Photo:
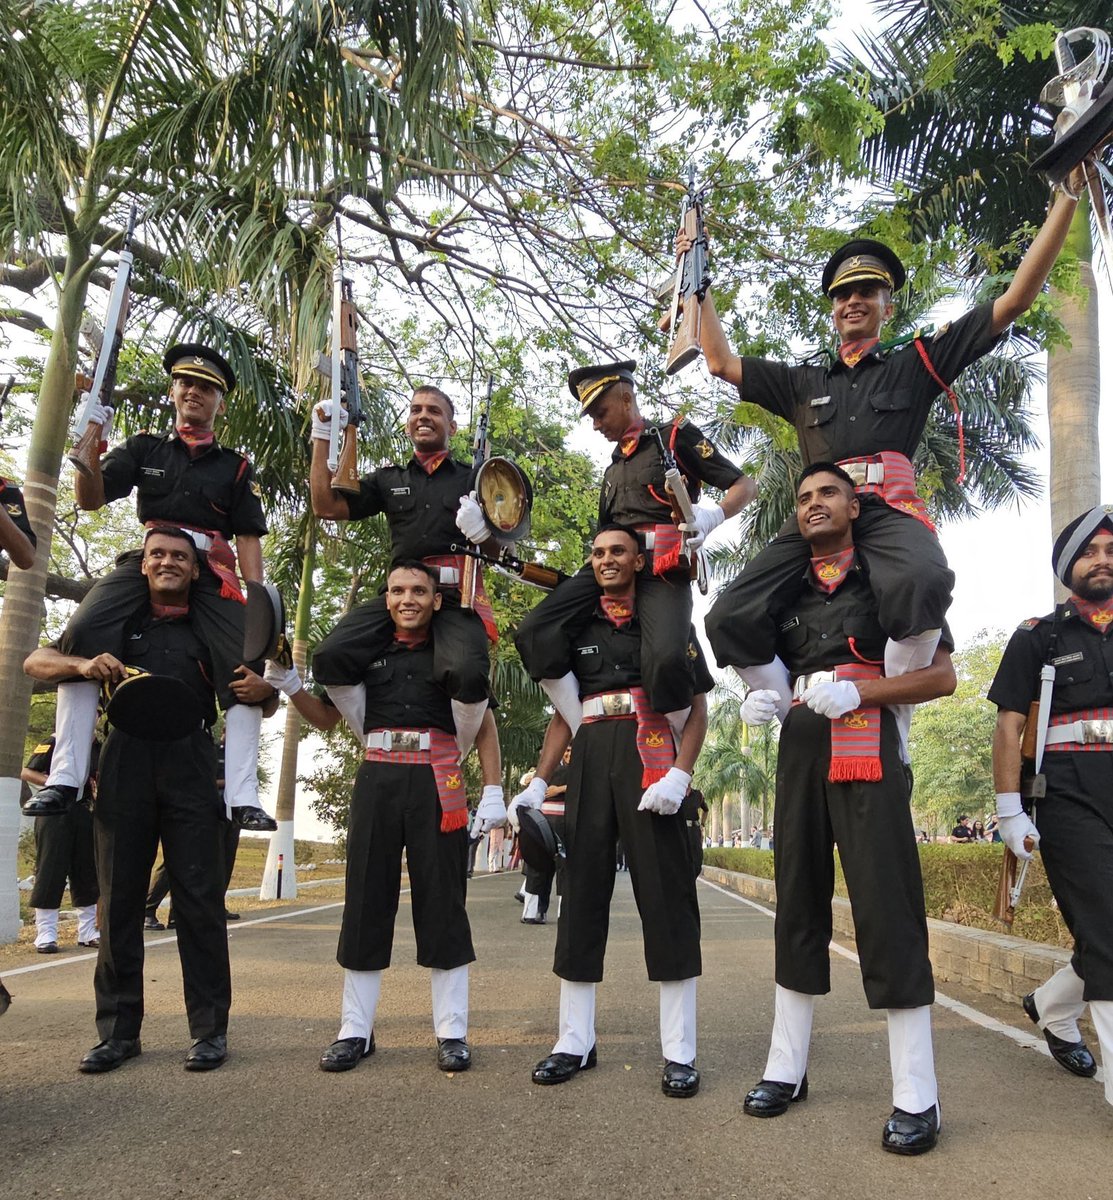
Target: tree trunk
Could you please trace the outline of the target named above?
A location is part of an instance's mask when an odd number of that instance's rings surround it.
[[[1083,200],[1075,214],[1068,239],[1068,248],[1078,256],[1083,297],[1061,296],[1061,317],[1072,344],[1051,350],[1048,360],[1048,399],[1051,521],[1053,538],[1075,517],[1101,502],[1098,418],[1100,399],[1100,377],[1098,292],[1092,263],[1093,251],[1090,228],[1090,206]],[[1060,589],[1061,599],[1067,591]]]
[[[271,837],[260,892],[260,899],[290,899],[298,896],[294,857],[294,823],[297,783],[298,750],[302,729],[301,717],[292,704],[288,703],[275,815],[279,828]],[[313,601],[313,573],[315,564],[316,522],[310,517],[306,527],[302,570],[292,649],[294,662],[300,674],[305,678],[309,627]],[[281,854],[283,867],[281,888],[278,879],[278,867]]]
[[[712,845],[717,846],[722,838],[723,820],[723,800],[720,799],[711,803],[710,808],[710,836]]]
[[[20,771],[30,710],[31,681],[22,671],[22,662],[39,641],[60,467],[73,400],[78,337],[87,288],[86,264],[90,245],[76,234],[71,234],[58,302],[58,312],[42,380],[28,455],[24,492],[29,518],[38,540],[35,561],[30,571],[10,568],[0,620],[0,854],[0,944],[16,941],[20,926],[16,866],[19,820]]]

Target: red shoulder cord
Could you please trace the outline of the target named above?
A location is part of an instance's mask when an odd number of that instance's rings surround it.
[[[965,478],[965,447],[963,414],[960,408],[957,396],[951,387],[945,383],[935,370],[921,339],[917,337],[913,342],[928,373],[950,400],[957,422],[959,455],[958,472],[955,483],[962,484]]]

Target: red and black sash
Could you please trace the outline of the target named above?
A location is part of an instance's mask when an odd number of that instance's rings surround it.
[[[858,708],[831,721],[831,758],[828,776],[830,782],[866,781],[875,782],[882,780],[882,767],[880,755],[881,711],[878,706]],[[835,667],[836,680],[853,682],[883,677],[881,664],[862,662],[852,662]]]

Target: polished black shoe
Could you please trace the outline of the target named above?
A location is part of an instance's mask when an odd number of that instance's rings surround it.
[[[517,903],[524,905],[525,901],[525,897],[523,893],[519,892],[516,892],[513,897]]]
[[[111,1038],[101,1042],[86,1053],[79,1063],[79,1071],[83,1073],[104,1073],[119,1067],[123,1062],[140,1054],[141,1048],[139,1039],[121,1039]]]
[[[145,930],[154,931],[162,931],[166,929],[166,925],[159,920],[156,915],[149,915],[145,916],[143,927]]]
[[[808,1094],[808,1081],[806,1073],[797,1091],[796,1084],[763,1080],[747,1093],[744,1102],[744,1111],[749,1115],[762,1118],[779,1116],[786,1112],[790,1104],[800,1102],[806,1099]]]
[[[231,820],[241,829],[253,832],[275,832],[278,827],[277,822],[262,809],[254,806],[239,806],[231,808]]]
[[[1054,1060],[1071,1073],[1081,1077],[1091,1078],[1096,1074],[1097,1066],[1095,1059],[1084,1042],[1069,1042],[1059,1038],[1045,1029],[1042,1032]],[[1025,1012],[1032,1021],[1038,1025],[1039,1015],[1034,998],[1034,993],[1028,993],[1021,1002]]]
[[[534,925],[545,925],[547,921],[545,914],[539,914],[534,917],[522,917],[519,923]]]
[[[41,788],[38,793],[29,800],[22,810],[23,814],[30,817],[64,815],[76,801],[78,796],[78,789],[67,785],[52,785]]]
[[[339,1039],[330,1045],[322,1055],[319,1061],[320,1070],[328,1072],[339,1072],[351,1070],[358,1065],[361,1060],[375,1052],[375,1042],[373,1031],[369,1040],[362,1037],[354,1037]]]
[[[59,952],[59,946],[56,941],[52,941],[36,946],[37,952],[41,954],[55,954]]]
[[[909,1156],[922,1154],[931,1150],[937,1143],[940,1124],[939,1120],[938,1107],[934,1106],[920,1113],[910,1113],[896,1107],[884,1125],[882,1137],[882,1148],[892,1153]]]
[[[185,1069],[191,1071],[204,1071],[216,1069],[226,1061],[228,1055],[226,1035],[215,1035],[208,1038],[197,1039],[192,1043],[184,1061]]]
[[[586,1061],[582,1062],[579,1055],[560,1053],[554,1053],[539,1063],[533,1070],[531,1076],[533,1082],[542,1085],[551,1085],[565,1082],[581,1071],[593,1068],[597,1065],[596,1047],[594,1045],[589,1052]]]
[[[665,1064],[661,1082],[662,1092],[669,1097],[685,1098],[693,1096],[698,1092],[700,1083],[700,1073],[693,1065],[685,1064],[670,1061]]]
[[[232,922],[237,921],[241,918],[239,913],[232,912],[226,909],[225,912],[225,918],[226,922]]]
[[[447,1072],[461,1072],[469,1069],[471,1062],[471,1051],[466,1040],[453,1038],[443,1039],[437,1038],[437,1065],[440,1070]]]

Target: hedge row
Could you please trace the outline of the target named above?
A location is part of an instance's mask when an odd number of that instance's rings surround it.
[[[1004,847],[992,844],[970,846],[935,844],[918,846],[928,917],[997,932],[1007,932],[1006,927],[992,917]],[[1052,897],[1038,853],[1032,861],[1011,933],[1036,942],[1070,948],[1074,942]],[[773,851],[748,848],[705,848],[704,862],[712,866],[772,880],[773,876]],[[836,894],[846,898],[847,893],[840,863],[835,855]]]

